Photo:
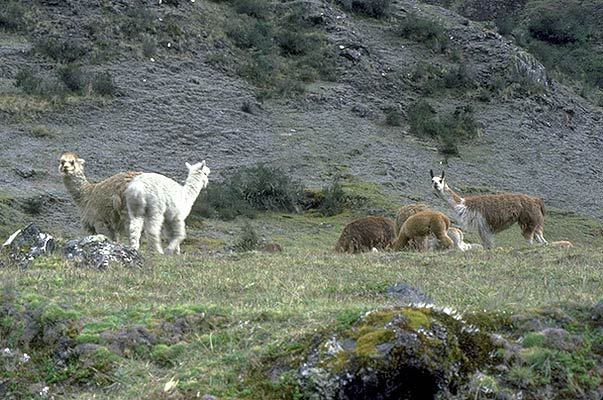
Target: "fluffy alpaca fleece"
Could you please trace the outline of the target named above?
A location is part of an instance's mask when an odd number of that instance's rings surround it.
[[[450,228],[451,222],[447,216],[440,212],[428,210],[416,213],[407,219],[402,226],[398,235],[391,245],[392,250],[398,251],[407,246],[410,240],[414,240],[417,243],[424,243],[426,238],[433,234],[444,248],[448,248],[452,247],[454,243],[448,235],[448,229]]]
[[[395,221],[395,232],[396,236],[398,235],[402,226],[407,219],[418,212],[430,210],[427,205],[420,203],[416,203],[407,205],[401,207],[396,216]]]
[[[473,243],[468,243],[464,241],[464,234],[461,229],[454,227],[450,227],[447,231],[448,236],[450,237],[454,244],[454,248],[463,251],[483,249],[483,247],[481,244]],[[439,241],[434,236],[430,236],[427,240],[427,249],[432,251],[435,250],[441,250],[443,249]]]
[[[90,183],[85,176],[84,169],[85,160],[79,157],[76,153],[66,152],[59,158],[59,171],[63,177],[64,184],[77,206],[84,229],[91,234],[105,234],[112,240],[117,241],[121,232],[127,231],[128,217],[123,198],[123,194],[127,185],[141,172],[127,172],[119,173],[97,183]]]
[[[356,253],[387,248],[388,246],[395,237],[395,222],[389,218],[369,216],[351,222],[345,226],[335,247],[335,251],[339,252]]]
[[[501,194],[470,196],[463,198],[453,191],[444,180],[444,171],[441,176],[434,176],[430,169],[433,186],[437,193],[448,202],[457,215],[461,223],[465,229],[472,229],[477,231],[485,248],[490,248],[494,247],[493,234],[503,231],[517,222],[520,226],[524,237],[528,243],[532,245],[534,236],[539,243],[547,243],[543,235],[543,229],[545,209],[543,201],[539,198],[521,194],[515,194],[509,193]]]
[[[144,228],[150,250],[163,254],[163,250],[161,246],[161,233],[163,227],[169,242],[166,250],[167,254],[180,254],[180,243],[186,238],[185,227],[185,220],[189,214],[193,205],[201,190],[207,186],[210,169],[203,162],[192,165],[186,163],[189,173],[183,186],[173,180],[162,175],[154,173],[143,173],[133,179],[126,189],[124,195],[130,219],[130,245],[135,249],[139,249],[141,233]]]
[[[562,241],[557,241],[549,242],[549,245],[555,247],[568,249],[569,248],[573,248],[574,246],[572,242],[564,240],[560,240]]]

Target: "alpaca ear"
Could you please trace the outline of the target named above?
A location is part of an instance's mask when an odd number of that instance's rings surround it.
[[[432,169],[430,169],[430,172],[431,178],[434,178],[434,174]]]

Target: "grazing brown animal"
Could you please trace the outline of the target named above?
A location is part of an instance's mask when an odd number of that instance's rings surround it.
[[[397,237],[401,228],[405,221],[410,217],[418,212],[430,210],[427,205],[420,203],[415,203],[407,205],[401,207],[396,216],[395,221],[396,225],[395,226],[395,231]]]
[[[335,251],[339,252],[356,253],[368,251],[374,249],[385,249],[395,237],[395,222],[389,218],[369,216],[370,217],[361,218],[354,221],[345,226],[335,247]]]
[[[543,201],[539,198],[521,194],[506,193],[502,194],[481,195],[462,197],[453,191],[445,181],[443,171],[441,176],[434,176],[433,171],[430,170],[433,186],[439,195],[446,200],[455,212],[464,229],[472,229],[477,231],[485,248],[490,248],[494,247],[493,234],[503,231],[517,222],[520,226],[524,237],[528,243],[532,245],[534,236],[538,242],[543,244],[547,243],[543,235],[543,229],[545,209]]]
[[[410,240],[414,240],[417,243],[425,243],[425,239],[432,234],[438,239],[443,248],[450,248],[454,244],[447,232],[451,225],[451,221],[447,216],[440,212],[434,211],[423,211],[415,214],[410,217],[404,222],[396,239],[392,242],[391,249],[398,251],[407,246]]]

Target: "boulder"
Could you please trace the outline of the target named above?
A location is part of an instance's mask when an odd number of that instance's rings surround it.
[[[76,266],[97,269],[105,269],[110,265],[115,263],[120,264],[126,267],[142,267],[143,261],[141,254],[136,250],[126,246],[110,241],[105,235],[93,235],[78,239],[70,240],[65,245],[63,249],[63,254],[65,258]]]
[[[10,260],[14,262],[21,268],[28,268],[33,262],[37,258],[41,256],[46,256],[53,252],[55,247],[55,239],[50,235],[41,231],[34,223],[30,223],[25,228],[18,230],[10,236],[2,246],[2,252],[6,252]]]

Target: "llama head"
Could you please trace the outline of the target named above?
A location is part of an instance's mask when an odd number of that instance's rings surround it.
[[[85,160],[81,158],[79,158],[77,154],[72,152],[66,152],[60,157],[59,162],[59,172],[65,176],[70,175],[74,175],[79,172],[83,173]]]
[[[447,185],[445,181],[445,173],[443,170],[441,176],[434,176],[433,171],[434,170],[430,170],[430,174],[432,179],[433,188],[437,191],[442,193],[447,186]]]

